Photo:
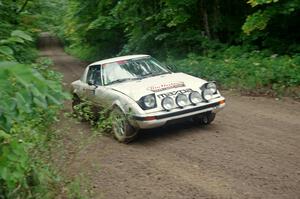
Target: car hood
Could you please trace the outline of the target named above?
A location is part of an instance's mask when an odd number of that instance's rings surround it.
[[[128,96],[137,101],[143,96],[154,93],[158,94],[175,90],[179,90],[187,88],[196,89],[203,85],[207,81],[182,73],[170,73],[172,74],[167,74],[156,76],[145,78],[144,79],[125,82],[114,84],[107,86],[112,89],[120,92]]]

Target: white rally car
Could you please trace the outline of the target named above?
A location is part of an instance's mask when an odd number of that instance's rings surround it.
[[[127,56],[118,57],[95,62],[87,66],[80,80],[72,82],[73,106],[77,105],[83,99],[90,101],[96,106],[108,109],[113,116],[112,128],[115,138],[121,142],[127,142],[133,139],[137,134],[138,130],[163,126],[167,123],[176,121],[180,119],[190,118],[202,124],[209,124],[214,120],[216,112],[225,106],[225,99],[216,88],[216,84],[184,73],[174,73],[160,63],[149,55],[131,55]]]

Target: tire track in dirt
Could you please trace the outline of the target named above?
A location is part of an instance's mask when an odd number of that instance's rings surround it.
[[[90,126],[85,123],[79,123],[72,119],[62,117],[56,128],[60,130],[64,144],[57,150],[53,149],[53,161],[60,169],[62,174],[72,179],[80,175],[84,176],[89,182],[88,189],[92,198],[128,198],[132,199],[147,198],[187,198],[278,198],[295,199],[300,198],[300,104],[290,99],[277,100],[270,98],[241,96],[234,92],[224,91],[228,106],[218,114],[214,123],[207,127],[194,126],[188,122],[158,129],[143,131],[137,140],[129,145],[119,144],[111,138],[106,136],[92,136]],[[61,47],[46,35],[42,42],[41,55],[50,57],[55,63],[54,69],[63,73],[65,85],[80,77],[86,64],[64,53]],[[64,112],[70,111],[70,103],[67,101]]]

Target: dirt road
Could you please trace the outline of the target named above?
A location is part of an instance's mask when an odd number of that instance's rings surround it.
[[[207,127],[196,126],[186,123],[142,132],[136,141],[128,145],[120,144],[108,136],[94,136],[89,125],[85,123],[80,123],[73,119],[62,117],[57,127],[63,141],[63,145],[53,146],[53,161],[63,174],[74,180],[79,179],[85,182],[84,190],[93,198],[118,199],[150,199],[170,198],[174,199],[209,198],[280,198],[293,199],[300,198],[300,103],[289,99],[278,100],[271,98],[241,96],[233,92],[222,91],[227,99],[227,106],[224,111],[219,113],[214,123]],[[62,48],[51,46],[51,40],[41,51],[43,55],[52,58],[55,63],[55,69],[64,74],[64,82],[68,84],[79,77],[85,64],[63,52]],[[69,103],[66,103],[65,111],[70,111]]]

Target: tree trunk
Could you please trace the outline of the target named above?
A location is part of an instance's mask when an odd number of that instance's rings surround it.
[[[205,34],[210,40],[211,36],[209,25],[207,12],[207,8],[205,7],[204,2],[206,0],[200,0],[200,9],[203,23],[204,27]]]

